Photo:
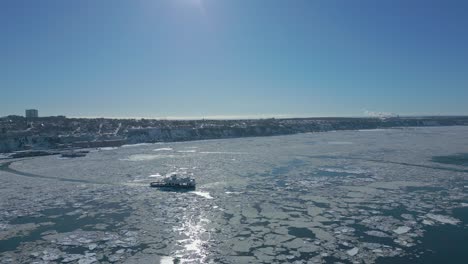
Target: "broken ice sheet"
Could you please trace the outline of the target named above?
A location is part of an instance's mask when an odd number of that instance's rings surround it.
[[[449,216],[447,216],[436,214],[435,214],[430,213],[425,216],[428,218],[437,221],[444,224],[448,224],[457,225],[461,221],[457,219]]]
[[[422,153],[442,152],[428,143],[441,134],[424,131],[424,136],[417,136],[406,130],[390,130],[387,136],[369,139],[349,132],[331,133],[266,138],[200,142],[200,149],[215,152],[242,152],[250,155],[237,155],[235,163],[223,155],[175,154],[177,158],[153,158],[136,162],[120,161],[136,155],[166,155],[165,151],[152,152],[153,147],[146,149],[139,147],[117,149],[113,152],[93,152],[93,159],[57,163],[57,159],[36,158],[14,164],[13,168],[22,172],[80,179],[108,181],[109,185],[78,184],[1,174],[10,189],[1,188],[0,232],[16,228],[13,219],[40,213],[41,209],[73,206],[67,217],[83,216],[82,223],[67,230],[41,230],[41,239],[23,245],[16,251],[1,252],[0,259],[23,258],[23,263],[44,262],[41,257],[54,258],[59,254],[70,262],[101,261],[104,255],[109,262],[136,263],[164,256],[178,257],[176,253],[184,257],[180,261],[199,263],[202,256],[192,253],[201,248],[208,261],[220,260],[226,263],[261,262],[271,263],[302,262],[313,260],[319,263],[331,257],[343,262],[373,263],[381,256],[415,257],[414,253],[406,248],[421,240],[427,224],[437,228],[444,223],[448,224],[458,222],[452,216],[446,217],[454,207],[459,207],[463,197],[463,182],[456,188],[450,188],[457,177],[464,177],[460,172],[454,173],[428,167],[412,166],[403,164],[430,165]],[[181,168],[198,168],[194,173],[199,185],[198,191],[209,193],[212,199],[190,193],[164,192],[150,189],[144,184],[131,186],[123,184],[141,174],[144,181],[151,181],[148,175],[162,174]],[[434,190],[419,188],[409,191],[408,186],[430,186],[440,186],[447,194],[434,199]],[[336,173],[347,173],[345,177],[321,177],[316,173],[321,168],[333,168]],[[355,142],[343,148],[326,144],[310,146],[309,141],[335,142]],[[444,138],[443,151],[451,153],[459,146],[459,142],[447,145]],[[202,227],[196,232],[188,232],[188,223]],[[44,219],[55,223],[61,219],[63,213],[55,213],[54,219]],[[282,167],[281,171],[272,176],[272,169]],[[129,212],[124,218],[116,215],[121,211]],[[184,149],[167,143],[167,148]],[[69,250],[84,250],[78,255]],[[33,182],[34,188],[22,189]],[[311,230],[303,233],[290,230]],[[205,217],[210,223],[200,223]],[[239,250],[242,256],[235,254],[234,249]],[[53,252],[54,247],[62,252]],[[89,201],[96,202],[91,207]]]
[[[351,256],[355,256],[359,251],[359,248],[355,247],[345,252],[347,253],[347,254]]]
[[[403,234],[404,234],[411,230],[411,228],[406,226],[402,226],[398,227],[399,228],[393,230],[394,233],[395,231],[395,233],[400,235]]]

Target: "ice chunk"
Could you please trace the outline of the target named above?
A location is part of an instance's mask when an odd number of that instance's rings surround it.
[[[355,247],[345,252],[347,253],[347,254],[351,256],[355,256],[359,251],[359,248]]]
[[[78,264],[91,264],[97,262],[96,254],[94,253],[85,253],[85,256],[81,258],[78,262]]]
[[[365,242],[361,244],[363,245],[363,247],[367,248],[372,250],[381,248],[382,246],[381,244],[375,243]]]
[[[368,235],[378,237],[388,237],[390,236],[385,233],[380,231],[373,230],[371,231],[366,231],[365,233]]]
[[[176,152],[183,153],[194,153],[197,151],[195,150],[180,150]]]
[[[166,155],[158,154],[154,155],[148,154],[134,154],[136,155],[132,155],[127,158],[120,159],[120,160],[125,161],[147,161],[159,159],[170,158],[176,157],[173,155]]]
[[[83,255],[77,254],[71,254],[64,256],[64,257],[62,261],[64,263],[72,262],[78,260],[83,257]]]
[[[51,249],[47,250],[47,249],[43,251],[43,255],[42,260],[47,261],[53,261],[58,259],[62,257],[61,256],[62,252],[60,250],[56,249]]]
[[[123,145],[120,147],[125,148],[138,147],[151,145],[155,143],[138,143],[136,144],[129,144]]]
[[[335,233],[351,233],[355,231],[355,229],[351,227],[343,226],[341,227],[339,227],[335,229]]]
[[[201,196],[207,199],[212,199],[214,198],[210,195],[211,194],[207,192],[193,191],[192,193],[196,194],[197,195]]]
[[[88,245],[89,250],[94,250],[97,246],[97,244],[96,243],[92,243]]]
[[[160,260],[160,263],[163,264],[172,264],[176,262],[174,258],[167,256],[162,256]]]
[[[121,256],[115,255],[110,255],[108,258],[109,262],[114,263],[112,262],[116,262],[120,260]]]
[[[155,151],[169,151],[174,150],[172,148],[168,147],[166,148],[159,148],[152,150]]]
[[[118,147],[102,147],[98,149],[101,150],[106,151],[118,149]]]
[[[411,230],[411,228],[406,226],[402,226],[398,227],[399,228],[393,230],[394,233],[395,231],[395,233],[400,235],[403,234],[404,234]]]
[[[242,194],[242,192],[235,192],[227,191],[224,193],[229,194]]]
[[[460,222],[458,219],[448,216],[440,215],[436,214],[432,214],[430,213],[425,216],[433,220],[440,222],[440,223],[449,224],[455,225],[459,223]]]
[[[422,223],[426,225],[432,225],[435,223],[433,221],[427,220],[423,220]]]

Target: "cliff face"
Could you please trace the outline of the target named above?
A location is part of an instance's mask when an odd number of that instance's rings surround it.
[[[169,129],[153,128],[129,131],[127,135],[127,143],[134,144],[132,143],[155,142],[187,141],[190,140],[217,139],[222,138],[248,137],[257,136],[263,136],[282,135],[296,133],[300,131],[278,127],[256,126],[258,127],[236,128],[220,128],[216,127],[214,128],[185,128]]]
[[[152,128],[136,129],[128,131],[126,135],[127,143],[133,144],[136,143],[164,142],[227,138],[246,137],[265,136],[284,135],[309,132],[317,132],[337,130],[378,129],[377,128],[401,127],[440,126],[468,125],[468,119],[460,120],[456,119],[450,120],[422,120],[400,119],[390,120],[368,119],[352,119],[332,120],[322,120],[314,122],[302,122],[298,121],[285,125],[274,123],[243,127],[221,127],[199,128],[194,127],[178,128],[171,129],[167,128]]]
[[[10,152],[14,151],[27,149],[31,148],[36,149],[47,149],[54,148],[60,143],[60,139],[56,137],[42,136],[21,136],[19,137],[10,137],[0,138],[0,152]]]
[[[74,132],[88,128],[87,132],[74,134],[66,131],[62,131],[60,126],[56,126],[45,131],[33,131],[27,130],[13,134],[0,134],[0,152],[8,152],[27,149],[46,149],[61,148],[76,145],[81,142],[90,142],[97,146],[102,142],[108,144],[113,140],[119,141],[121,146],[124,142],[131,144],[140,143],[165,142],[244,137],[263,136],[284,135],[297,133],[339,130],[372,129],[394,127],[441,126],[468,125],[468,117],[429,117],[425,118],[395,118],[386,120],[371,118],[349,118],[281,119],[224,121],[220,120],[212,121],[208,120],[194,121],[141,121],[147,126],[149,122],[152,127],[136,128],[131,128],[141,124],[134,120],[124,128],[124,120],[114,121],[110,119],[104,119],[109,131],[117,131],[113,133],[102,133],[102,127],[97,120],[85,120],[73,121]]]

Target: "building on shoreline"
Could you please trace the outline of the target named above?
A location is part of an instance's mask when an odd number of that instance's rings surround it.
[[[0,152],[10,152],[24,150],[62,149],[72,147],[90,148],[101,147],[113,147],[125,144],[164,142],[247,137],[286,135],[298,133],[317,132],[340,130],[351,130],[402,127],[435,126],[468,126],[468,116],[444,116],[387,118],[360,117],[352,118],[346,117],[310,118],[269,119],[235,120],[183,120],[119,119],[99,118],[95,119],[85,118],[67,118],[63,116],[29,118],[11,115],[0,118]]]
[[[38,118],[38,110],[36,109],[26,109],[25,112],[25,117],[28,118]]]

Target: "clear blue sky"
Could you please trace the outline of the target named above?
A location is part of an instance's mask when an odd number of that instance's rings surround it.
[[[415,115],[422,114],[468,114],[468,1],[372,0],[347,1],[277,0],[84,0],[71,1],[56,0],[1,0],[0,5],[0,115],[23,114],[25,108],[38,108],[41,115],[127,117],[279,116],[363,116],[365,110]]]

